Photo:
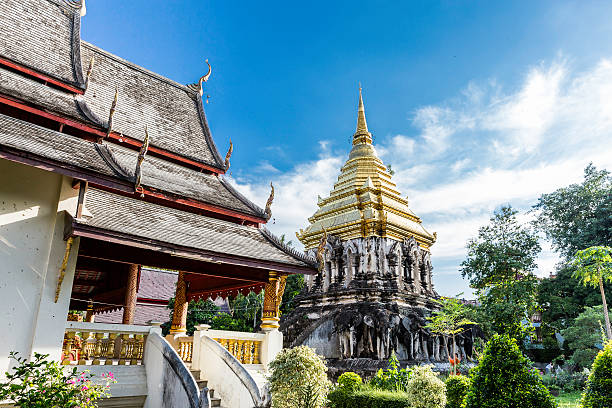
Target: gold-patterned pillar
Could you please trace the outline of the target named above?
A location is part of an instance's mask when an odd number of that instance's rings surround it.
[[[94,316],[95,318],[93,311],[93,305],[92,301],[89,301],[88,304],[87,308],[85,321],[88,322],[94,322]]]
[[[263,314],[261,327],[263,331],[270,331],[279,329],[280,313],[280,307],[286,283],[287,275],[280,275],[272,270],[269,274],[269,282],[265,285],[264,297]]]
[[[186,328],[188,305],[186,296],[187,292],[187,286],[185,280],[185,276],[184,272],[179,272],[176,288],[172,322],[170,332],[172,334],[186,333]]]
[[[126,289],[124,304],[123,320],[122,323],[125,324],[133,324],[134,315],[137,299],[137,287],[138,281],[139,265],[131,264],[128,271],[128,281]]]

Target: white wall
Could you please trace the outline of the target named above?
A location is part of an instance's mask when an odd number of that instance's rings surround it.
[[[60,210],[71,210],[75,203],[74,198],[79,192],[71,188],[70,179],[60,175],[0,159],[0,297],[1,301],[0,322],[0,373],[4,373],[9,367],[8,353],[17,350],[21,356],[28,356],[36,350],[59,360],[78,249],[78,239],[74,243],[58,303],[54,302],[55,292],[59,270],[66,244],[63,239],[64,217]]]

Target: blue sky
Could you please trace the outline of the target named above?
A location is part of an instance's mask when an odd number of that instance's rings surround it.
[[[509,203],[520,209],[529,209],[540,194],[579,180],[589,161],[612,170],[612,3],[605,1],[428,1],[308,2],[290,6],[291,2],[149,1],[89,0],[82,26],[82,38],[115,54],[182,83],[195,82],[206,70],[205,57],[213,64],[213,72],[204,92],[211,97],[205,108],[219,150],[226,151],[230,136],[234,144],[231,173],[234,183],[263,206],[271,180],[278,187],[271,230],[292,237],[316,208],[316,197],[327,195],[348,153],[355,124],[358,81],[363,85],[368,124],[381,158],[396,170],[394,179],[426,226],[439,234],[438,243],[433,247],[434,283],[441,294],[471,293],[457,271],[465,255],[464,244],[501,204]],[[557,260],[546,244],[538,273],[546,276]]]

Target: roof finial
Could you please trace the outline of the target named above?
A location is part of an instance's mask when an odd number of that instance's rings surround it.
[[[90,59],[88,69],[86,75],[85,90],[87,90],[90,80],[90,78],[92,74],[95,61],[95,59],[93,55],[92,55]]]
[[[141,168],[149,147],[149,135],[147,126],[146,124],[144,128],[145,132],[145,137],[137,158],[137,162],[135,172],[135,182],[134,189],[136,193],[140,192],[142,197],[144,197],[144,193],[141,184],[141,180],[142,172]]]
[[[356,131],[354,135],[354,139],[353,144],[361,142],[371,142],[371,134],[369,133],[365,116],[365,112],[362,94],[362,90],[361,83],[359,83],[359,98],[358,111],[357,126]]]
[[[224,166],[226,171],[229,169],[230,165],[230,158],[232,154],[233,150],[233,144],[230,138],[229,143],[229,148],[225,158]]]
[[[113,119],[113,117],[115,113],[118,100],[118,86],[115,87],[115,92],[114,96],[109,113],[109,115],[107,125],[107,130],[106,134],[104,138],[105,139],[109,137],[112,131]]]
[[[209,63],[207,58],[205,61],[207,63],[208,67],[208,72],[199,79],[198,83],[200,96],[203,96],[203,84],[205,81],[206,83],[209,78],[211,74],[212,69],[210,64]]]
[[[273,182],[270,183],[271,191],[269,197],[266,204],[264,212],[266,215],[266,219],[268,220],[270,219],[272,214],[271,210],[271,206],[273,202],[274,198],[274,187],[272,183]]]

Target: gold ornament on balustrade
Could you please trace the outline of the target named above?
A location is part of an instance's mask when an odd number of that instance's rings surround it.
[[[189,339],[184,340],[186,341],[179,341],[178,353],[181,359],[185,362],[192,362],[193,350],[193,339],[191,338]]]
[[[262,342],[255,340],[227,339],[216,338],[212,339],[216,341],[221,345],[241,363],[244,364],[260,364],[260,349]]]
[[[125,334],[96,332],[92,333],[88,332],[75,332],[71,331],[65,333],[63,345],[62,360],[63,365],[75,364],[82,365],[92,364],[93,365],[101,365],[103,359],[105,365],[113,365],[113,361],[118,358],[118,364],[123,365],[135,365],[142,364],[144,349],[145,336],[142,334]]]

